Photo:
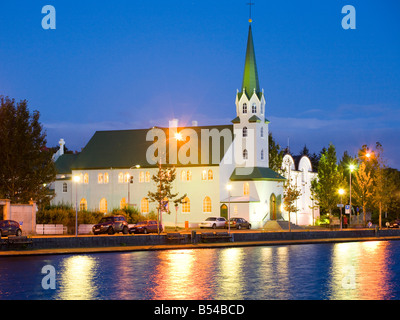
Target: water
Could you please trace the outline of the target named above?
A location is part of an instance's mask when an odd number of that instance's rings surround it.
[[[400,241],[377,241],[330,244],[318,244],[210,249],[151,251],[124,253],[111,253],[76,255],[62,255],[0,258],[0,299],[80,299],[119,299],[154,299],[158,300],[183,299],[253,300],[264,299],[372,299],[376,300],[400,298]],[[45,290],[42,286],[42,279],[46,276],[40,272],[45,265],[52,265],[56,271],[56,288]]]

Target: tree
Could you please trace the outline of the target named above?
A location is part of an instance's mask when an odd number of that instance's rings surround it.
[[[158,164],[159,169],[157,175],[153,175],[152,179],[156,184],[157,188],[157,192],[148,192],[148,197],[151,202],[157,202],[157,212],[158,210],[157,220],[162,223],[162,211],[167,211],[170,215],[169,204],[172,200],[175,205],[184,201],[182,200],[186,197],[186,193],[181,197],[177,198],[178,193],[172,193],[172,184],[176,177],[176,172],[175,168],[168,167],[164,168],[161,163],[160,160]],[[160,231],[158,227],[158,234],[160,234]]]
[[[284,184],[283,205],[284,210],[288,212],[289,222],[289,231],[291,231],[291,225],[290,216],[292,212],[296,213],[300,209],[296,206],[296,202],[301,195],[301,191],[297,188],[297,185],[293,185],[290,180],[290,175],[287,180],[286,180]]]
[[[268,145],[269,149],[269,166],[273,171],[278,172],[281,170],[284,153],[284,150],[281,149],[280,145],[276,143],[273,137],[271,132],[269,132],[269,141]]]
[[[56,170],[52,158],[52,153],[46,148],[46,135],[39,121],[40,115],[38,111],[34,111],[30,114],[26,100],[16,103],[14,99],[9,99],[8,97],[0,96],[0,148],[1,152],[0,159],[0,196],[9,199],[14,203],[26,203],[31,200],[41,203],[49,201],[48,189],[45,186],[55,180]]]
[[[312,191],[319,204],[321,209],[327,212],[331,215],[334,208],[336,208],[339,199],[338,196],[338,192],[339,188],[344,186],[344,179],[342,173],[338,169],[336,154],[336,151],[334,145],[330,144],[328,149],[323,152],[320,159],[318,167],[318,179],[314,179],[311,183]]]

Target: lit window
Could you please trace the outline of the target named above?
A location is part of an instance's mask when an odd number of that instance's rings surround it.
[[[213,172],[210,168],[208,171],[208,180],[213,180]]]
[[[145,178],[144,176],[144,172],[142,170],[139,175],[139,181],[140,183],[144,182]]]
[[[103,198],[100,200],[99,211],[103,213],[107,213],[107,200],[104,198]]]
[[[245,115],[247,112],[247,104],[245,103],[244,102],[242,110]]]
[[[243,186],[243,192],[244,196],[248,196],[249,194],[249,183],[247,182],[245,182]]]
[[[145,176],[145,182],[150,182],[150,172],[148,171],[146,171]]]
[[[104,174],[100,173],[98,175],[98,183],[101,184],[103,183],[103,175]]]
[[[87,211],[87,200],[84,198],[83,197],[80,201],[80,205],[79,207],[80,211]]]
[[[123,183],[124,181],[124,176],[123,172],[120,172],[118,175],[118,183]]]
[[[108,173],[104,173],[104,182],[105,184],[109,183],[109,174]]]
[[[148,213],[149,211],[149,202],[147,198],[143,198],[141,201],[141,212],[144,213]]]
[[[233,212],[233,213],[235,216],[238,215],[238,209],[237,205],[234,205]]]
[[[89,177],[88,173],[85,173],[84,176],[83,180],[84,184],[88,184],[89,182]]]
[[[181,181],[185,181],[186,179],[186,172],[187,171],[183,170],[181,172]]]
[[[182,205],[182,213],[190,213],[190,199],[187,197],[186,196],[183,200]]]
[[[252,107],[252,113],[257,113],[257,108],[256,104],[253,104]]]
[[[126,172],[124,175],[124,183],[128,183],[130,179],[130,175],[129,172]]]
[[[247,131],[247,127],[243,127],[242,133],[243,137],[247,137],[248,133]]]
[[[202,172],[202,180],[207,180],[207,172],[208,171],[204,170]]]
[[[68,191],[68,187],[67,183],[64,182],[63,185],[63,193],[69,192]]]
[[[123,197],[120,202],[120,209],[124,209],[126,207],[127,203],[126,204],[126,199],[127,198]]]
[[[192,179],[192,174],[190,170],[188,170],[187,173],[187,178],[186,176],[187,180],[187,181],[191,181]]]
[[[79,183],[82,183],[84,181],[84,177],[83,173],[80,173],[79,178]]]
[[[243,159],[246,160],[248,159],[248,153],[247,149],[244,149],[243,152]]]
[[[203,212],[206,213],[210,213],[212,212],[211,199],[207,196],[206,196],[203,201]]]

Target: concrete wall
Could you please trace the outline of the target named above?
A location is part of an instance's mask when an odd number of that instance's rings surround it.
[[[21,225],[22,233],[23,235],[34,234],[36,233],[36,213],[37,209],[36,207],[36,203],[32,201],[28,204],[11,204],[9,199],[1,200],[0,199],[0,203],[3,207],[3,220],[12,220],[16,221]]]

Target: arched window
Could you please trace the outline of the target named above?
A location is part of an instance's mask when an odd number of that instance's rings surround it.
[[[247,137],[248,133],[247,131],[247,127],[243,127],[242,131],[242,135],[243,137]]]
[[[101,184],[103,183],[103,175],[104,174],[100,173],[98,175],[98,183]]]
[[[149,202],[147,198],[142,198],[141,203],[141,212],[144,213],[148,213],[149,211]]]
[[[264,151],[262,148],[261,153],[261,160],[264,160]]]
[[[66,182],[64,182],[63,185],[63,190],[62,188],[63,193],[69,192],[68,191],[68,186]]]
[[[210,197],[206,196],[203,201],[203,212],[206,213],[211,213],[212,211],[211,201]]]
[[[80,201],[79,210],[82,211],[87,211],[87,200],[84,198],[83,197]]]
[[[247,112],[247,105],[245,102],[243,105],[242,111],[245,115]]]
[[[260,137],[264,137],[264,132],[263,127],[261,127],[260,132]]]
[[[186,176],[187,180],[187,181],[191,181],[192,179],[192,174],[190,170],[188,170],[187,173],[187,178]]]
[[[124,181],[124,176],[123,172],[119,172],[118,177],[118,183],[123,183]]]
[[[253,115],[255,113],[257,113],[257,108],[256,104],[253,104],[252,107],[252,111]]]
[[[190,213],[190,199],[187,197],[186,196],[183,200],[182,205],[182,213]]]
[[[145,176],[145,182],[150,182],[150,172],[148,171],[146,171]]]
[[[107,200],[104,198],[103,197],[100,201],[99,207],[99,211],[103,213],[107,213]]]
[[[247,182],[246,181],[243,185],[243,192],[244,196],[248,196],[249,194],[249,183]]]
[[[186,172],[187,171],[183,170],[181,172],[181,181],[185,181],[186,179]]]
[[[139,181],[140,183],[144,182],[145,176],[144,178],[144,173],[142,170],[139,174]]]
[[[129,183],[130,177],[130,176],[129,172],[125,172],[124,177],[124,183]]]
[[[106,171],[106,173],[104,173],[104,183],[107,184],[109,183],[109,175]]]
[[[213,180],[213,172],[210,168],[208,171],[208,180]]]
[[[207,172],[208,171],[204,170],[202,172],[202,180],[207,180]]]
[[[244,149],[243,152],[243,159],[246,160],[248,159],[248,153],[247,149]]]
[[[120,209],[124,209],[127,205],[126,199],[127,198],[123,197],[120,202]]]
[[[83,180],[84,184],[88,184],[89,182],[89,177],[88,173],[85,173],[84,176]]]

